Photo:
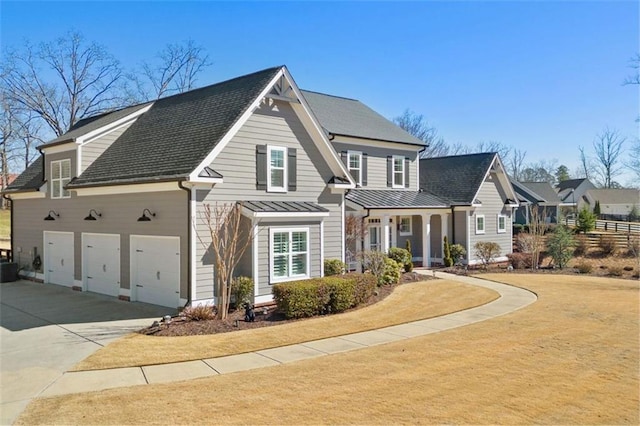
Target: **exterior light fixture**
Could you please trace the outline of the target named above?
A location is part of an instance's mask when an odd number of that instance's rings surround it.
[[[150,218],[156,216],[156,214],[151,212],[150,210],[145,208],[141,217],[140,217],[136,220],[140,222],[145,222],[153,220]],[[147,217],[147,212],[150,215],[148,216]]]
[[[54,221],[55,219],[55,217],[60,217],[60,215],[56,212],[54,210],[50,210],[48,213],[48,215],[43,219],[46,221]]]
[[[97,217],[101,217],[102,215],[95,210],[93,209],[91,209],[89,213],[90,214],[83,219],[86,221],[93,221],[97,220]]]

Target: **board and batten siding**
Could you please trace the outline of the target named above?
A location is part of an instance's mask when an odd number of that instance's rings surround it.
[[[209,250],[210,238],[203,216],[203,206],[208,203],[212,208],[217,204],[231,204],[241,201],[303,201],[316,203],[330,210],[329,217],[312,219],[317,229],[311,249],[313,257],[319,254],[319,221],[324,218],[324,258],[342,258],[342,205],[343,199],[341,194],[331,194],[327,184],[333,175],[326,161],[289,104],[285,102],[269,100],[263,102],[209,166],[223,176],[223,183],[216,184],[211,190],[197,190],[196,232],[198,240],[196,268],[198,299],[202,299],[200,294],[213,295],[213,259]],[[256,149],[257,145],[269,145],[297,149],[297,190],[282,193],[256,189]],[[271,294],[271,289],[267,287],[269,258],[268,243],[269,233],[261,222],[258,238],[259,262],[258,280],[261,289],[259,295]],[[295,227],[302,223],[308,223],[309,219],[302,217],[278,222],[279,226]],[[238,269],[244,275],[252,271],[250,262],[245,254]],[[313,276],[320,276],[319,264],[312,268]]]
[[[474,246],[478,241],[491,242],[495,242],[499,244],[501,249],[498,257],[503,257],[512,252],[512,235],[511,208],[503,204],[506,197],[498,180],[495,174],[491,173],[483,183],[480,188],[477,199],[483,202],[481,206],[474,209],[473,214],[470,218],[469,244],[471,261],[480,261],[474,254]],[[485,230],[484,234],[476,234],[476,217],[479,215],[484,215],[485,220]],[[502,233],[498,233],[498,214],[506,216],[505,222],[506,228],[506,232]]]
[[[180,298],[188,299],[188,208],[187,193],[182,190],[130,194],[121,194],[77,197],[72,190],[70,199],[35,199],[13,200],[13,239],[15,259],[21,267],[27,266],[30,270],[34,255],[34,249],[40,255],[44,266],[43,249],[43,231],[74,232],[74,280],[82,281],[82,249],[81,233],[94,233],[120,234],[121,289],[130,289],[130,235],[180,236]],[[145,207],[156,214],[152,221],[146,222],[137,222]],[[92,208],[102,215],[95,221],[84,221]],[[53,221],[43,221],[50,209],[61,215]]]
[[[81,173],[85,171],[88,166],[92,163],[118,138],[130,127],[133,122],[132,122],[105,134],[81,146]]]
[[[387,184],[387,158],[394,155],[403,156],[409,159],[409,187],[402,189],[413,190],[418,190],[417,159],[418,153],[408,150],[398,149],[396,150],[388,148],[373,146],[376,141],[372,139],[371,146],[366,146],[333,141],[332,144],[340,157],[340,152],[349,151],[357,151],[367,155],[367,185],[362,189],[391,189]]]

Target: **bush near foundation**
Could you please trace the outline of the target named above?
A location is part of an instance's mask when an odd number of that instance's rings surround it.
[[[339,259],[324,259],[324,276],[330,276],[339,275],[345,273],[347,267],[346,263],[343,262]]]
[[[347,275],[318,278],[275,284],[272,290],[278,310],[288,318],[299,318],[341,312],[364,302],[373,294],[377,281],[375,277],[370,274],[362,274],[352,273]]]
[[[530,253],[523,253],[515,252],[513,253],[507,254],[507,259],[508,257],[510,263],[514,269],[530,269],[533,263],[532,254]]]

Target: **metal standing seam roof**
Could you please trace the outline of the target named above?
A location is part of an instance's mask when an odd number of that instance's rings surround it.
[[[244,201],[242,203],[243,207],[253,212],[260,213],[328,213],[329,210],[317,204],[310,202],[280,201]]]
[[[475,202],[474,198],[497,154],[493,152],[489,153],[482,153],[420,159],[420,189],[455,204],[471,205]]]
[[[302,94],[325,131],[331,134],[410,144],[425,146],[424,142],[418,139],[373,110],[358,100],[319,93],[305,90],[301,90]]]
[[[367,209],[386,208],[442,208],[449,207],[449,203],[432,194],[425,192],[402,190],[379,190],[355,189],[349,191],[344,198]]]

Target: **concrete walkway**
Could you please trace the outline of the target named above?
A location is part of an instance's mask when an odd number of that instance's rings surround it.
[[[355,350],[443,331],[494,318],[520,309],[536,301],[537,296],[530,291],[507,285],[476,278],[459,276],[435,271],[435,277],[461,282],[494,290],[499,293],[501,297],[485,305],[439,317],[363,332],[230,356],[158,365],[79,372],[67,372],[39,395],[45,397],[66,394],[101,390],[126,386],[173,382],[279,365],[326,355]],[[432,275],[432,271],[421,270],[416,272]]]

